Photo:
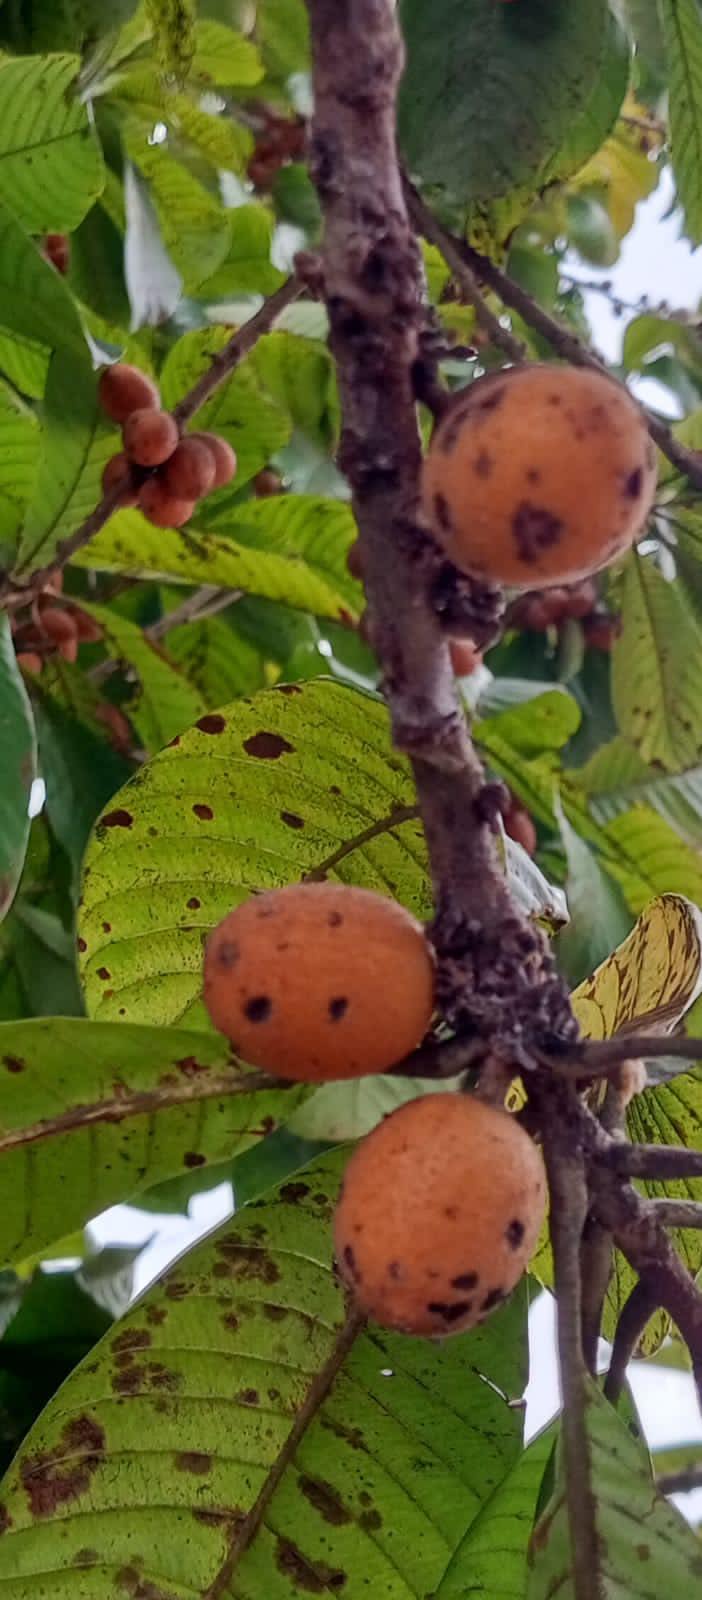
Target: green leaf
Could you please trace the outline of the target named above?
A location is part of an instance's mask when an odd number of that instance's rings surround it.
[[[34,413],[17,398],[5,386],[0,384],[0,568],[12,565],[16,550],[16,543],[26,504],[30,496],[35,476],[40,437],[38,423]]]
[[[666,821],[648,806],[637,805],[605,825],[601,835],[605,863],[608,870],[622,888],[629,908],[637,914],[653,895],[671,892],[685,895],[702,905],[702,858],[699,851],[686,844]]]
[[[655,762],[671,773],[697,764],[702,753],[702,630],[679,585],[665,579],[652,559],[633,554],[627,561],[621,591],[622,630],[614,646],[612,662],[612,696],[619,729],[647,763]]]
[[[48,264],[0,198],[0,324],[4,330],[20,337],[14,359],[28,370],[32,384],[25,392],[34,394],[40,360],[45,360],[41,346],[50,351],[60,349],[72,351],[78,361],[84,358],[86,347],[83,332],[73,299],[63,278]],[[13,376],[7,360],[9,341],[3,341],[2,356],[6,375]]]
[[[329,351],[322,342],[286,332],[275,332],[260,339],[253,355],[253,364],[266,388],[291,416],[295,426],[327,448],[334,443],[338,425],[338,403],[334,373]]]
[[[101,191],[104,180],[103,159],[87,109],[75,90],[80,58],[68,54],[0,59],[0,196],[28,232],[39,233],[77,228]]]
[[[411,171],[429,184],[440,186],[462,205],[494,200],[538,179],[545,160],[555,156],[580,113],[585,110],[602,67],[601,50],[607,14],[605,0],[573,0],[566,6],[500,5],[491,0],[438,0],[428,9],[423,0],[401,0],[400,13],[408,51],[408,62],[400,92],[399,113],[400,142]]]
[[[627,91],[631,58],[631,48],[626,32],[612,11],[608,11],[600,35],[600,60],[594,84],[573,126],[568,129],[563,143],[554,159],[549,164],[541,181],[563,180],[575,173],[599,150],[614,127]]]
[[[306,72],[310,65],[310,47],[308,13],[304,0],[267,0],[257,10],[257,31],[260,42],[261,52],[267,75],[285,84],[292,74]]]
[[[574,734],[580,725],[581,713],[576,700],[564,690],[554,688],[490,716],[481,718],[475,726],[476,739],[488,742],[494,735],[509,744],[513,750],[528,758],[546,751],[556,751],[562,748]]]
[[[35,1597],[41,1574],[66,1570],[80,1587],[86,1548],[92,1552],[83,1591],[93,1595],[120,1570],[178,1600],[219,1591],[284,1600],[296,1594],[339,1592],[401,1600],[434,1592],[463,1534],[519,1453],[520,1417],[508,1399],[520,1394],[524,1379],[525,1295],[517,1295],[486,1331],[435,1343],[359,1329],[348,1320],[344,1297],[332,1271],[330,1218],[344,1156],[325,1157],[210,1237],[157,1285],[76,1371],[29,1435],[1,1487],[6,1531],[0,1544],[0,1576],[19,1600]],[[53,1464],[72,1456],[70,1472]]]
[[[672,158],[678,192],[685,214],[686,230],[693,244],[699,244],[702,239],[702,30],[698,0],[660,0],[659,6],[668,71],[669,106]]]
[[[179,137],[208,159],[216,168],[235,172],[243,176],[254,145],[253,137],[249,130],[229,117],[211,113],[203,109],[185,94],[173,94],[168,97],[166,109],[168,121]]]
[[[247,204],[235,208],[231,213],[231,238],[227,254],[213,274],[199,284],[199,298],[206,301],[224,300],[239,294],[254,293],[265,295],[272,293],[284,280],[284,275],[272,263],[273,217],[261,204]]]
[[[605,823],[640,803],[654,809],[687,844],[702,849],[702,767],[696,767],[676,776],[660,777],[642,761],[635,749],[623,738],[619,736],[600,748],[577,775],[589,794],[592,813],[598,822]]]
[[[231,216],[196,178],[161,145],[148,143],[146,130],[137,122],[126,124],[124,132],[126,150],[148,185],[167,252],[182,278],[185,291],[192,293],[221,266],[227,255],[232,235]]]
[[[261,81],[263,69],[255,44],[230,27],[208,20],[199,20],[195,28],[195,52],[191,67],[191,76],[202,84],[221,88],[252,87]]]
[[[494,1600],[524,1600],[530,1537],[545,1471],[553,1454],[554,1430],[550,1429],[538,1436],[520,1456],[475,1519],[457,1550],[437,1591],[436,1600]]]
[[[0,1195],[2,1199],[4,1260],[19,1260],[86,1222],[97,1213],[162,1180],[231,1157],[259,1137],[283,1114],[293,1109],[301,1092],[279,1089],[246,1091],[246,1071],[237,1063],[224,1039],[178,1031],[89,1022],[82,1019],[53,1019],[0,1023]]]
[[[130,771],[128,764],[109,747],[104,737],[100,737],[53,693],[45,689],[43,673],[41,691],[34,700],[42,773],[46,787],[46,811],[53,832],[70,858],[77,878],[90,831],[98,814],[110,797],[126,780]]]
[[[0,921],[5,916],[12,903],[20,879],[29,837],[30,821],[28,808],[31,789],[36,773],[36,739],[30,702],[15,657],[9,619],[0,612],[0,746],[2,750],[3,776],[0,788]]]
[[[430,910],[424,841],[417,820],[392,822],[414,800],[408,765],[390,750],[387,712],[378,701],[333,682],[316,680],[264,692],[209,715],[151,762],[111,801],[109,811],[98,823],[88,852],[79,927],[87,1008],[93,1016],[165,1023],[187,1018],[189,1026],[209,1026],[201,1002],[203,939],[228,911],[255,888],[288,883],[335,857],[334,876],[395,896],[421,915]]]
[[[576,984],[591,973],[627,935],[631,927],[631,919],[620,892],[603,869],[596,855],[571,825],[559,806],[559,819],[561,834],[565,848],[568,871],[566,890],[570,921],[560,937],[558,945],[559,960],[570,984]]]
[[[76,530],[100,499],[99,473],[108,458],[110,441],[98,408],[96,379],[87,349],[77,354],[71,349],[58,349],[50,362],[44,402],[41,447],[33,495],[26,513],[17,556],[16,573],[27,577],[34,568],[47,564],[55,555],[62,541]]]
[[[291,419],[263,388],[250,358],[219,388],[198,412],[195,428],[218,432],[231,443],[237,454],[237,491],[254,476],[289,439],[292,431]],[[163,406],[172,409],[203,375],[229,340],[231,330],[218,327],[187,333],[170,351],[160,375]],[[214,496],[209,504],[214,507],[218,502]]]
[[[223,618],[213,617],[200,623],[196,622],[171,630],[168,635],[168,652],[188,678],[200,691],[208,707],[224,704],[239,695],[253,692],[264,686],[264,668],[262,655]]]
[[[645,1600],[649,1596],[664,1594],[671,1600],[687,1600],[702,1571],[699,1541],[680,1515],[656,1491],[651,1476],[647,1451],[634,1438],[594,1383],[589,1383],[586,1415],[597,1540],[593,1555],[593,1578],[602,1600]],[[527,1591],[528,1600],[546,1600],[557,1593],[567,1600],[574,1594],[565,1492],[561,1478],[553,1499],[547,1507],[533,1537],[533,1565]]]
[[[296,517],[294,504],[282,517],[301,541],[286,551],[283,527],[279,550],[258,548],[245,537],[250,528],[253,539],[263,519],[258,514],[250,521],[247,513],[221,519],[228,538],[211,533],[157,529],[137,511],[120,511],[74,560],[78,566],[143,578],[172,579],[181,583],[215,585],[276,601],[297,610],[333,619],[355,614],[359,588],[343,568],[343,544],[338,550],[325,529],[347,532],[348,512],[337,501],[315,501],[315,507],[325,507],[323,527],[319,515],[312,513],[308,523],[303,515]],[[236,542],[239,529],[247,542]],[[328,570],[331,561],[338,570],[338,575]]]
[[[102,627],[107,650],[129,669],[130,680],[136,678],[136,688],[123,705],[147,752],[154,753],[197,718],[205,708],[204,699],[162,649],[153,645],[138,625],[109,608],[85,603],[84,608]]]

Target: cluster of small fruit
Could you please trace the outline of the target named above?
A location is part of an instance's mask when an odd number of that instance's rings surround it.
[[[306,143],[306,127],[304,119],[300,117],[289,119],[267,108],[264,112],[265,125],[257,140],[248,164],[248,177],[257,190],[270,191],[281,168],[291,162],[299,162],[304,158]]]
[[[122,485],[117,502],[118,507],[138,506],[148,520],[158,527],[180,527],[189,521],[199,500],[232,480],[236,471],[236,455],[227,441],[212,433],[192,433],[182,437],[176,418],[161,409],[159,391],[155,383],[138,368],[119,362],[104,369],[99,382],[99,399],[103,410],[110,420],[121,425],[124,449],[109,461],[103,474],[103,491],[108,494]]]
[[[76,661],[80,644],[96,642],[102,637],[102,631],[94,619],[72,600],[62,599],[62,573],[57,573],[49,580],[44,589],[34,600],[29,615],[19,615],[13,620],[12,629],[18,663],[21,669],[32,676],[40,675],[46,660],[56,655],[72,664]]]
[[[536,1245],[544,1214],[545,1188],[542,1158],[516,1119],[465,1094],[430,1094],[400,1107],[360,1143],[347,1168],[334,1224],[338,1272],[362,1311],[387,1327],[436,1338],[474,1327],[500,1305],[518,1282]],[[434,956],[421,925],[397,903],[369,891],[328,882],[292,885],[253,896],[230,913],[209,938],[205,957],[204,996],[211,1019],[246,1062],[285,1080],[316,1083],[390,1071],[423,1041],[434,1012]]]
[[[586,645],[604,651],[610,651],[619,631],[619,618],[608,610],[600,600],[595,582],[588,578],[578,583],[529,592],[519,597],[510,608],[509,624],[521,630],[544,632],[553,627],[557,629],[570,619],[581,622]]]

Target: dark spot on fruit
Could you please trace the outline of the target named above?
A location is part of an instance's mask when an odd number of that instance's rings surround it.
[[[285,1184],[279,1191],[279,1196],[285,1203],[296,1204],[307,1197],[310,1192],[309,1185],[301,1181],[297,1181]]]
[[[20,1475],[32,1516],[38,1518],[53,1515],[58,1508],[80,1498],[88,1489],[92,1478],[104,1457],[105,1439],[104,1431],[94,1418],[84,1414],[67,1422],[61,1432],[58,1443],[53,1449],[25,1456],[20,1466]]]
[[[452,522],[448,502],[443,494],[437,492],[434,496],[434,509],[437,525],[446,532],[451,532],[452,528]]]
[[[458,1219],[459,1212],[457,1206],[446,1206],[443,1212],[444,1216],[447,1220],[454,1221]]]
[[[388,1265],[387,1271],[390,1278],[394,1281],[398,1281],[401,1276],[401,1265],[399,1261],[393,1260]]]
[[[212,1468],[212,1457],[206,1453],[198,1452],[181,1452],[175,1456],[175,1465],[177,1470],[204,1477]]]
[[[194,910],[201,908],[201,902],[198,898],[193,896],[188,900],[187,905],[188,909]]]
[[[204,1155],[194,1152],[186,1152],[184,1156],[184,1166],[189,1169],[194,1169],[206,1165],[206,1159]]]
[[[260,1405],[260,1396],[258,1391],[253,1388],[246,1388],[238,1393],[236,1397],[237,1401],[242,1404],[248,1406],[256,1406]]]
[[[490,1312],[506,1299],[506,1292],[501,1288],[496,1288],[488,1292],[480,1308],[484,1312]]]
[[[557,393],[553,393],[548,396],[548,404],[555,407],[559,407],[562,402],[561,396]]]
[[[244,1006],[244,1012],[248,1020],[253,1023],[267,1022],[273,1009],[271,998],[262,994],[251,998]]]
[[[306,1476],[301,1476],[298,1481],[302,1493],[325,1520],[332,1525],[339,1526],[351,1521],[351,1515],[339,1498],[333,1487],[322,1481]]]
[[[361,1275],[358,1268],[354,1251],[351,1245],[345,1245],[343,1252],[343,1260],[353,1280],[357,1284],[361,1282]]]
[[[341,913],[337,911],[331,911],[328,916],[328,926],[331,928],[337,928],[343,924],[343,917]]]
[[[280,816],[284,824],[293,829],[301,829],[305,827],[304,819],[294,813],[286,811],[281,811]]]
[[[638,498],[641,492],[643,484],[643,470],[639,467],[631,472],[626,479],[625,488],[625,493],[627,497],[634,499]]]
[[[525,1227],[523,1223],[520,1219],[515,1218],[510,1221],[505,1231],[505,1237],[510,1247],[515,1250],[519,1248],[523,1241],[525,1232]]]
[[[226,729],[226,721],[223,716],[216,714],[208,714],[199,719],[195,726],[202,732],[212,735],[220,734]]]
[[[306,1557],[291,1541],[279,1537],[276,1548],[276,1563],[280,1572],[290,1581],[293,1589],[315,1594],[321,1594],[328,1590],[338,1593],[347,1583],[347,1574],[341,1570],[330,1568],[323,1562]]]
[[[479,1281],[479,1277],[477,1273],[473,1271],[469,1271],[456,1277],[451,1280],[451,1287],[461,1290],[471,1291],[477,1287]]]
[[[18,1074],[23,1072],[26,1068],[26,1062],[20,1058],[13,1055],[5,1055],[3,1058],[3,1063],[8,1072],[12,1074]]]
[[[527,470],[526,475],[527,481],[533,484],[538,484],[541,480],[541,473],[538,468],[532,467]]]
[[[450,1323],[457,1321],[470,1313],[472,1309],[472,1304],[469,1300],[460,1302],[448,1303],[432,1302],[427,1305],[427,1309],[430,1314],[438,1316],[445,1322]]]
[[[349,1002],[348,998],[343,996],[331,998],[328,1007],[328,1013],[331,1021],[336,1022],[340,1021],[344,1016],[348,1010]]]
[[[375,1509],[365,1511],[360,1515],[359,1520],[360,1526],[367,1532],[374,1532],[379,1530],[383,1524],[383,1520],[380,1513]]]
[[[79,937],[77,941],[77,947],[80,953],[84,953],[87,949],[87,944],[84,938]]]
[[[491,475],[493,468],[493,460],[487,451],[484,450],[479,453],[474,462],[474,471],[477,476],[484,479]]]
[[[213,820],[214,816],[214,812],[209,805],[201,803],[195,803],[192,808],[195,815],[201,820]]]
[[[224,940],[217,946],[217,962],[218,966],[226,970],[233,968],[237,963],[240,957],[240,947],[236,941]]]
[[[106,828],[118,827],[123,828],[130,828],[133,824],[134,818],[129,812],[123,809],[117,809],[104,815],[100,820],[100,825]]]
[[[522,501],[517,508],[512,519],[512,529],[519,558],[526,563],[530,563],[537,559],[540,552],[558,543],[562,535],[564,526],[561,519],[545,508],[536,506],[527,501]]]
[[[284,754],[293,752],[295,747],[280,735],[270,731],[260,731],[245,741],[243,747],[248,754],[258,759],[271,760],[277,760]]]

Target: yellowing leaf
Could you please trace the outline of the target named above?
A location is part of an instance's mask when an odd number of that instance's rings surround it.
[[[602,1039],[622,1032],[669,1031],[702,991],[702,912],[682,896],[669,894],[652,901],[641,915],[629,936],[572,995],[572,1005],[583,1033],[589,1038]]]
[[[658,180],[658,169],[641,149],[641,139],[639,131],[619,122],[615,130],[603,146],[579,172],[572,185],[578,189],[605,187],[607,194],[607,209],[612,223],[619,238],[625,237],[633,225],[636,205],[656,188]]]

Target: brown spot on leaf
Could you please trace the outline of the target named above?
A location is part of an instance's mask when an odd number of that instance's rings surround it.
[[[87,949],[87,944],[84,938],[78,936],[77,943],[77,947],[80,953],[84,953]]]
[[[270,1302],[264,1302],[262,1308],[264,1316],[270,1321],[277,1323],[285,1319],[287,1312],[287,1308],[276,1303]]]
[[[304,1199],[310,1194],[310,1188],[307,1183],[300,1181],[286,1183],[279,1191],[279,1198],[286,1203],[295,1204]]]
[[[168,1298],[177,1301],[182,1300],[188,1296],[189,1292],[189,1286],[187,1282],[178,1279],[174,1279],[167,1282],[165,1286],[165,1293]]]
[[[137,1328],[123,1330],[112,1342],[112,1348],[113,1352],[122,1354],[142,1350],[151,1346],[153,1341],[152,1336],[147,1329]]]
[[[111,978],[111,974],[106,967],[101,967],[97,972],[97,976],[103,981],[109,981]]]
[[[204,803],[194,803],[192,809],[194,814],[201,820],[213,820],[214,816],[214,812],[210,806]]]
[[[105,1441],[104,1431],[94,1418],[84,1414],[67,1422],[62,1430],[58,1443],[53,1449],[25,1457],[20,1466],[20,1475],[32,1516],[38,1518],[53,1515],[57,1508],[79,1499],[86,1491],[104,1455]]]
[[[26,1062],[20,1058],[13,1055],[5,1055],[3,1058],[3,1063],[7,1071],[13,1074],[18,1074],[26,1070]]]
[[[650,1547],[644,1543],[639,1545],[635,1546],[635,1552],[639,1560],[644,1561],[648,1561],[650,1558]]]
[[[367,1532],[376,1532],[382,1527],[383,1523],[382,1517],[376,1509],[373,1509],[362,1512],[359,1518],[360,1526]]]
[[[303,818],[296,814],[288,811],[281,811],[280,817],[284,824],[293,829],[299,830],[305,828],[305,823]]]
[[[151,1306],[147,1309],[146,1316],[146,1320],[153,1326],[159,1326],[167,1319],[168,1313],[165,1307]]]
[[[134,819],[132,815],[124,809],[117,809],[104,815],[100,820],[100,826],[107,828],[119,827],[120,828],[129,828],[133,825]]]
[[[197,897],[193,896],[188,900],[187,905],[188,909],[194,910],[201,908],[201,901]]]
[[[260,1396],[258,1391],[253,1388],[246,1388],[239,1392],[236,1397],[237,1401],[242,1405],[255,1407],[260,1405]]]
[[[222,1318],[223,1325],[232,1333],[238,1332],[240,1328],[240,1318],[234,1311],[228,1311]]]
[[[293,1587],[307,1593],[320,1594],[327,1590],[338,1591],[343,1588],[347,1581],[347,1575],[342,1571],[333,1569],[318,1561],[313,1562],[308,1558],[290,1541],[279,1537],[276,1548],[276,1563],[280,1572],[292,1582]]]
[[[351,1521],[351,1514],[343,1504],[334,1488],[324,1481],[315,1479],[305,1475],[299,1478],[299,1486],[302,1493],[325,1520],[332,1525],[339,1526]]]
[[[219,1241],[216,1247],[218,1253],[224,1258],[214,1269],[215,1275],[247,1280],[259,1280],[267,1284],[273,1284],[280,1279],[280,1269],[266,1251],[260,1247],[243,1245],[233,1238]]]
[[[206,1157],[200,1153],[194,1152],[186,1152],[184,1156],[184,1166],[189,1169],[199,1168],[206,1164]]]
[[[202,1063],[198,1062],[197,1058],[192,1056],[176,1060],[174,1064],[186,1078],[195,1078],[209,1071],[208,1067]]]
[[[245,741],[243,747],[248,754],[258,759],[269,760],[276,760],[286,753],[293,753],[295,747],[279,734],[262,730]]]
[[[212,1468],[212,1455],[200,1452],[181,1452],[175,1456],[175,1465],[177,1470],[204,1477]]]
[[[288,684],[279,684],[275,686],[278,692],[285,695],[291,695],[303,693],[300,685],[293,683]]]
[[[226,719],[222,716],[218,714],[207,714],[197,721],[196,726],[201,732],[211,735],[217,735],[222,733],[226,727]]]
[[[72,1560],[72,1565],[78,1567],[89,1567],[98,1564],[100,1560],[100,1556],[97,1550],[87,1547],[83,1547],[77,1551]]]

